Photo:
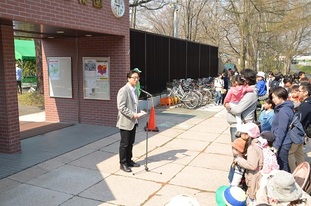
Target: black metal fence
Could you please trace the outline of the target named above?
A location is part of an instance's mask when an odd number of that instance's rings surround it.
[[[142,72],[140,82],[144,89],[153,94],[159,93],[166,89],[166,83],[170,82],[174,79],[182,79],[191,78],[196,79],[210,76],[215,77],[218,72],[218,48],[213,46],[201,44],[184,40],[174,38],[131,29],[130,32],[130,51],[131,69],[138,67]]]

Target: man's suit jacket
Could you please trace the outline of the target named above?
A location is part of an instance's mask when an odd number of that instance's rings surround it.
[[[118,92],[117,96],[117,100],[118,114],[116,127],[120,129],[127,130],[131,130],[135,127],[136,120],[134,117],[134,113],[136,113],[136,109],[138,106],[137,90],[136,93],[136,100],[135,100],[133,95],[129,84],[127,84],[121,88]]]

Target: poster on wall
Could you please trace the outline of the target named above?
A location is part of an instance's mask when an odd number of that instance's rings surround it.
[[[49,82],[49,91],[50,97],[72,98],[72,74],[71,61],[71,57],[47,57],[48,70]]]
[[[83,85],[84,95],[84,99],[110,100],[110,77],[109,73],[110,69],[109,65],[110,59],[109,57],[83,57],[83,72],[84,80]]]

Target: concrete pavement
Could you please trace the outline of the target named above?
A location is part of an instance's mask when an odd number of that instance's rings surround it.
[[[118,159],[119,132],[87,145],[41,163],[15,174],[0,180],[0,205],[4,206],[8,205],[39,206],[45,205],[54,206],[70,206],[77,205],[82,206],[99,205],[104,206],[119,205],[136,206],[140,205],[149,206],[163,205],[173,197],[179,194],[186,194],[198,200],[201,206],[215,206],[215,190],[221,185],[227,184],[227,175],[229,166],[232,160],[229,132],[229,126],[226,121],[226,111],[220,106],[207,106],[196,110],[190,110],[179,108],[164,110],[156,110],[156,124],[161,132],[150,132],[146,133],[143,129],[144,124],[140,124],[136,136],[136,142],[134,146],[134,160],[142,165],[138,168],[133,168],[133,173],[126,173],[119,169]],[[148,155],[146,160],[146,139],[148,134]],[[143,118],[140,122],[145,123],[148,118]],[[144,170],[146,161],[149,171]]]

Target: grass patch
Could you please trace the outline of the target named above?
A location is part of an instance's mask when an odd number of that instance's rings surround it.
[[[307,66],[297,65],[298,70],[305,72],[306,74],[310,74],[311,72],[311,66]]]
[[[31,93],[18,94],[18,100],[19,104],[23,105],[34,106],[40,106],[44,107],[44,98],[43,94],[38,94],[34,92],[29,92]]]

